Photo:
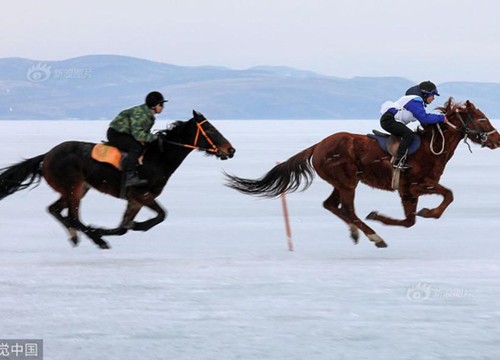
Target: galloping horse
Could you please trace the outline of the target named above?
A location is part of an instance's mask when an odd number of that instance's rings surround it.
[[[109,245],[101,237],[105,235],[123,235],[129,230],[146,231],[165,220],[166,213],[155,199],[162,191],[170,177],[193,149],[200,150],[224,160],[233,157],[235,150],[232,146],[214,126],[208,122],[202,114],[193,110],[193,118],[187,121],[178,121],[172,124],[169,129],[158,131],[158,138],[149,145],[145,151],[142,164],[138,169],[140,176],[148,181],[147,185],[128,188],[126,192],[122,192],[122,173],[110,164],[96,161],[91,156],[91,151],[95,144],[86,142],[70,141],[59,144],[46,153],[2,169],[0,173],[0,199],[40,182],[42,176],[53,189],[60,193],[60,198],[47,209],[68,230],[71,242],[76,246],[78,242],[78,231],[82,232],[102,249],[108,249]],[[94,188],[101,192],[117,197],[126,197],[128,204],[120,225],[113,229],[94,228],[83,224],[79,218],[79,202],[90,188]],[[134,219],[144,205],[156,213],[156,217],[140,222],[133,222]],[[63,209],[68,209],[66,217],[62,213]]]
[[[351,239],[357,244],[360,230],[378,247],[387,247],[385,241],[360,219],[355,213],[354,202],[356,187],[360,181],[374,188],[393,191],[392,185],[393,169],[390,162],[390,156],[380,148],[377,141],[366,135],[338,132],[295,155],[271,169],[268,173],[256,180],[241,178],[233,175],[225,174],[228,181],[226,185],[243,193],[265,197],[276,197],[284,193],[296,191],[303,185],[303,191],[311,184],[315,172],[324,180],[333,186],[333,192],[322,205],[349,225]],[[411,171],[402,173],[397,189],[401,198],[406,218],[399,220],[372,211],[367,218],[391,225],[410,227],[416,223],[416,215],[427,218],[439,218],[453,200],[452,191],[439,184],[440,178],[460,141],[470,139],[475,143],[494,149],[500,146],[500,136],[485,115],[468,100],[464,104],[455,103],[451,97],[439,110],[446,115],[448,121],[443,125],[444,129],[433,125],[420,130],[421,144],[420,150],[407,158],[413,167]],[[439,206],[433,209],[424,208],[417,212],[418,197],[428,194],[442,194],[443,199]]]

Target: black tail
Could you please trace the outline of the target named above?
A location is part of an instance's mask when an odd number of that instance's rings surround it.
[[[242,178],[225,173],[227,180],[226,186],[234,189],[246,194],[272,198],[288,192],[292,192],[296,191],[303,185],[302,191],[306,190],[311,185],[314,175],[314,170],[311,163],[311,159],[315,145],[293,156],[285,162],[277,165],[261,178],[255,180]]]
[[[41,179],[41,171],[40,166],[45,156],[45,154],[33,158],[25,160],[17,164],[1,169],[0,170],[0,200],[16,192],[27,188],[33,184],[38,185]]]

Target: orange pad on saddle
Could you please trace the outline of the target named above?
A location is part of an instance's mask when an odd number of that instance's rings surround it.
[[[103,144],[96,144],[92,149],[91,153],[91,157],[97,161],[101,162],[105,162],[111,164],[119,170],[121,170],[121,163],[122,155],[119,149],[115,147]]]

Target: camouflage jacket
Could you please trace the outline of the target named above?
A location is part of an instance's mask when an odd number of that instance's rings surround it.
[[[146,104],[144,104],[121,111],[110,124],[109,126],[118,132],[130,134],[133,137],[140,142],[152,142],[158,137],[151,133],[151,129],[155,122],[155,118]]]

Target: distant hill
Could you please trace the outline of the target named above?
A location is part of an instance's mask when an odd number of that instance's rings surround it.
[[[14,58],[0,58],[0,119],[111,119],[121,110],[141,103],[150,90],[160,90],[169,101],[163,117],[170,119],[187,119],[194,108],[212,119],[365,119],[378,118],[379,105],[386,100],[396,99],[413,83],[406,79],[393,77],[357,77],[350,79],[333,77],[286,67],[270,67],[262,66],[241,70],[210,66],[192,67],[178,66],[129,57],[109,55],[98,55],[74,58],[62,61],[43,61]],[[434,104],[441,105],[450,95],[459,101],[470,99],[491,118],[500,118],[500,84],[492,83],[450,82],[438,85],[442,96]]]

